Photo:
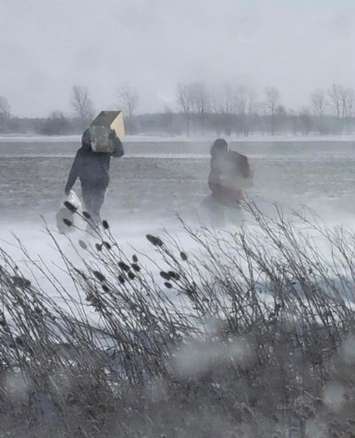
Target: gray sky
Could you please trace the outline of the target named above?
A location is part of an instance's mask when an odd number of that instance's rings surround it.
[[[257,88],[260,97],[264,87],[274,85],[280,88],[283,103],[298,107],[307,102],[310,91],[318,87],[328,87],[333,81],[355,87],[355,59],[352,55],[355,47],[355,6],[352,0],[37,0],[0,0],[0,95],[6,95],[14,113],[22,115],[45,115],[56,108],[69,113],[70,89],[74,83],[88,86],[97,109],[112,106],[120,83],[127,82],[136,86],[142,96],[141,109],[148,111],[174,104],[176,82],[193,79],[206,81],[211,84],[226,80],[245,83]]]

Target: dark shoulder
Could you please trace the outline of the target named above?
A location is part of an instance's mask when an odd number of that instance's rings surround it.
[[[232,162],[239,168],[243,169],[247,169],[249,166],[249,162],[248,157],[235,151],[229,151],[228,153],[230,154],[229,159]]]
[[[228,151],[228,158],[232,160],[244,161],[248,161],[248,160],[247,156],[243,155],[236,151]]]
[[[246,178],[250,178],[250,167],[248,157],[235,151],[230,151],[231,160],[237,171],[241,172],[241,175]]]

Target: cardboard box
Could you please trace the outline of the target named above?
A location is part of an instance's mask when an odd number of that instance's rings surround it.
[[[123,115],[122,111],[102,111],[95,119],[91,124],[89,128],[90,129],[92,148],[95,152],[113,153],[113,147],[111,141],[109,137],[111,130],[115,131],[120,140],[122,141],[125,134],[125,129]]]

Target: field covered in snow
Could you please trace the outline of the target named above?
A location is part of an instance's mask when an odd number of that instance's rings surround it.
[[[198,216],[201,202],[208,193],[207,180],[209,168],[209,148],[212,140],[188,141],[139,139],[132,137],[125,144],[126,156],[122,159],[111,161],[111,183],[102,215],[109,220],[118,238],[137,244],[146,233],[166,228],[174,233],[177,213],[189,222]],[[329,223],[352,225],[352,219],[355,212],[354,194],[355,182],[355,141],[293,141],[277,141],[255,141],[231,142],[231,147],[248,155],[254,174],[254,185],[248,194],[264,212],[271,213],[275,201],[285,208],[298,209],[305,205],[312,209]],[[49,242],[43,233],[42,215],[53,229],[56,212],[63,198],[64,185],[78,144],[78,138],[16,138],[0,138],[0,238],[2,242],[12,241],[11,233],[15,233],[25,244],[36,252],[45,252]],[[76,189],[80,194],[80,188],[77,183]]]
[[[249,195],[266,205],[276,201],[294,207],[305,204],[325,215],[339,217],[354,213],[353,197],[355,184],[355,141],[305,141],[262,141],[231,142],[231,147],[248,155],[255,175],[255,183]],[[126,156],[119,160],[112,160],[112,178],[105,208],[105,216],[116,222],[127,220],[132,223],[146,215],[156,218],[165,218],[178,212],[184,215],[197,208],[208,191],[206,181],[209,168],[209,151],[210,141],[141,141],[129,139],[126,143]],[[61,201],[64,186],[78,142],[70,136],[67,141],[23,140],[14,141],[0,140],[0,202],[1,220],[16,219],[21,221],[36,220],[41,214],[51,219]]]
[[[55,214],[62,199],[65,181],[78,143],[71,138],[48,142],[38,139],[31,141],[0,141],[0,247],[14,258],[11,263],[2,252],[2,263],[9,272],[0,271],[6,312],[18,323],[18,351],[36,351],[36,361],[45,363],[54,347],[51,336],[41,336],[41,342],[28,335],[27,322],[20,324],[23,313],[33,321],[57,321],[56,329],[64,337],[54,355],[61,365],[66,353],[70,367],[43,375],[60,379],[59,396],[69,425],[78,423],[66,397],[89,394],[88,400],[98,398],[90,395],[90,384],[86,384],[85,391],[74,389],[78,375],[68,378],[73,369],[73,358],[81,357],[80,369],[100,369],[120,385],[136,372],[142,379],[129,387],[133,395],[142,382],[146,385],[142,405],[151,407],[149,423],[168,427],[170,415],[179,422],[175,406],[182,406],[181,415],[217,429],[246,430],[246,436],[257,436],[257,428],[270,437],[274,431],[307,430],[308,436],[327,424],[319,412],[329,412],[347,426],[348,411],[353,413],[353,387],[341,379],[354,369],[353,337],[345,336],[343,328],[353,322],[353,235],[337,229],[326,237],[322,225],[344,225],[353,229],[355,173],[355,143],[351,141],[315,142],[232,142],[231,147],[248,155],[255,177],[249,196],[264,213],[277,215],[272,203],[301,212],[304,205],[322,216],[320,228],[312,228],[308,222],[298,221],[294,230],[281,220],[263,222],[263,216],[257,212],[240,235],[231,227],[216,234],[198,226],[189,234],[176,219],[177,213],[190,223],[208,191],[207,182],[210,141],[130,141],[126,143],[126,157],[112,161],[112,179],[103,215],[111,223],[99,243],[81,231],[74,232],[72,242],[54,232],[52,237],[46,230],[41,215],[55,232]],[[104,406],[117,406],[114,415],[122,410],[116,399],[125,402],[133,416],[124,419],[132,430],[137,428],[135,410],[131,411],[130,398],[110,390],[102,397]],[[29,391],[22,378],[10,374],[6,386],[15,401]],[[240,418],[230,425],[220,413],[221,406],[228,406],[232,399],[233,413],[240,408]],[[82,355],[82,322],[94,325],[86,355]],[[40,391],[37,405],[46,407],[52,428],[56,409]],[[187,377],[203,390],[191,399],[183,380]],[[70,330],[61,332],[62,309],[68,310]],[[95,404],[96,418],[112,418],[109,410],[102,414]],[[3,343],[3,354],[12,357],[12,344]],[[79,398],[74,400],[85,413],[88,402]],[[212,426],[204,419],[207,412],[213,423],[220,417],[220,424]],[[96,382],[96,374],[89,371],[86,382]],[[164,379],[168,374],[175,382],[172,388]],[[201,416],[196,406],[210,409]],[[150,426],[143,421],[141,427],[145,432]],[[44,314],[40,306],[49,302]],[[285,404],[285,393],[293,403]],[[45,330],[52,334],[51,322]],[[161,416],[162,403],[167,413]],[[137,412],[143,409],[134,402]],[[111,240],[110,229],[117,240]],[[261,364],[257,372],[254,363]]]

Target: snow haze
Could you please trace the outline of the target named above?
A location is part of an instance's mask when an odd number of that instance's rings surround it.
[[[149,111],[175,106],[175,84],[180,81],[201,80],[211,83],[227,80],[246,83],[261,91],[266,86],[277,86],[282,94],[285,105],[299,106],[308,103],[309,93],[316,88],[328,88],[332,82],[339,82],[347,86],[355,86],[355,61],[351,55],[355,39],[355,4],[349,0],[316,0],[310,1],[274,0],[222,0],[218,2],[210,0],[104,0],[100,2],[91,0],[37,0],[30,2],[19,0],[0,0],[0,37],[1,59],[0,94],[7,97],[14,113],[21,115],[46,115],[54,109],[70,112],[70,89],[76,83],[88,87],[97,106],[104,107],[114,104],[117,87],[123,83],[131,83],[140,91],[142,111]]]

